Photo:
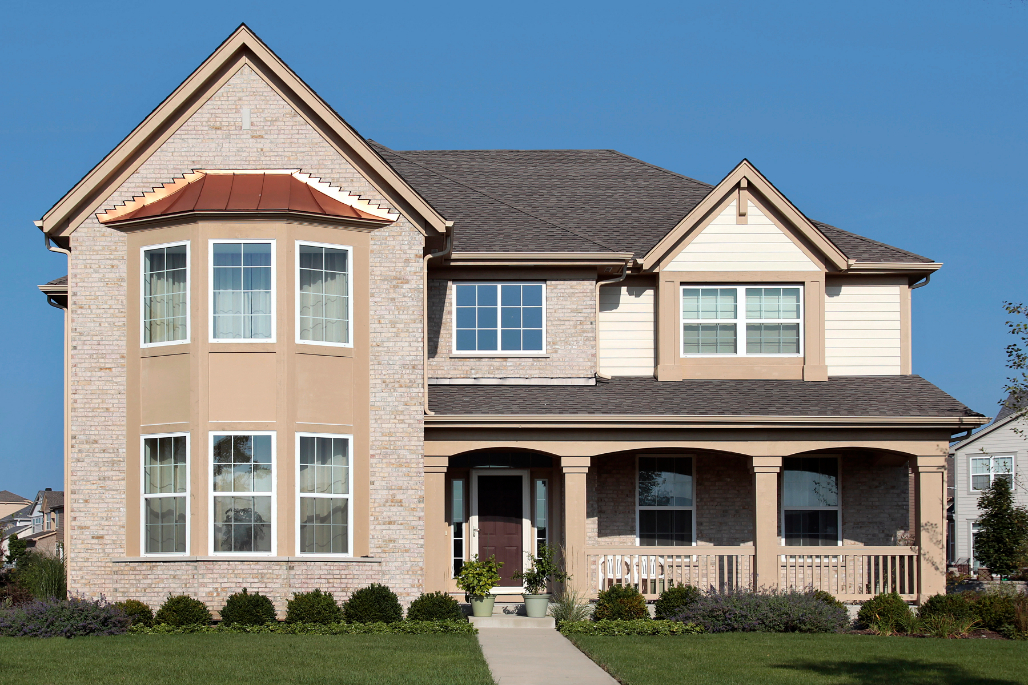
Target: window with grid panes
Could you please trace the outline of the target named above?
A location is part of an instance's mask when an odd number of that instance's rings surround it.
[[[775,355],[796,356],[802,353],[802,286],[682,286],[681,293],[682,356],[762,356]]]
[[[272,434],[214,434],[212,448],[213,534],[212,545],[214,553],[271,553],[274,526],[272,510],[274,442]]]
[[[350,465],[350,438],[341,436],[299,434],[299,550],[301,554],[350,554],[350,528],[351,524],[350,487],[351,480]]]
[[[455,283],[455,287],[454,352],[507,352],[511,353],[540,352],[544,351],[544,283]]]
[[[997,477],[1011,478],[1013,474],[1013,456],[975,456],[970,458],[971,486],[972,491],[983,491],[988,489]]]
[[[270,340],[273,336],[274,297],[273,288],[273,242],[244,241],[240,242],[211,242],[212,253],[211,336],[213,340]]]
[[[319,342],[341,345],[350,345],[350,248],[298,243],[298,339],[302,342]]]
[[[684,546],[693,545],[693,457],[671,456],[639,456],[638,461],[638,529],[639,544],[643,546]]]
[[[154,345],[188,340],[188,246],[184,243],[143,249],[142,317],[144,345]]]
[[[143,500],[144,554],[183,554],[187,552],[188,460],[188,438],[186,434],[143,437]]]

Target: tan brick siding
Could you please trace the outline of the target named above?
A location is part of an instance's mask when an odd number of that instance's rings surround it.
[[[750,472],[750,459],[746,457],[727,455],[697,457],[695,464],[696,490],[695,510],[697,542],[701,545],[731,546],[743,544],[752,544],[755,500],[752,476]]]
[[[383,564],[239,562],[155,563],[112,564],[109,559],[125,556],[126,460],[138,455],[126,453],[126,237],[89,217],[73,235],[70,265],[71,319],[68,508],[74,532],[69,544],[69,587],[72,594],[117,599],[136,597],[155,605],[169,592],[195,593],[216,608],[227,593],[243,586],[266,589],[281,610],[293,590],[317,587],[344,595],[354,588],[373,581],[388,583],[407,602],[422,588],[423,543],[422,282],[422,236],[404,219],[373,234],[371,253],[371,391],[370,470],[371,554],[386,559]],[[205,168],[297,168],[364,197],[385,204],[374,188],[248,66],[243,67],[151,156],[103,205],[105,209],[190,171]],[[240,108],[251,108],[251,130],[240,129]],[[206,493],[193,493],[192,507],[206,506]],[[194,321],[194,335],[205,335],[203,324]],[[194,436],[194,445],[205,445],[207,436]],[[138,511],[138,502],[130,496],[127,506]]]
[[[546,358],[491,357],[481,358],[460,357],[453,353],[452,319],[453,290],[451,281],[432,279],[429,283],[428,375],[432,378],[593,378],[596,369],[595,316],[595,286],[593,280],[548,280],[546,286]]]

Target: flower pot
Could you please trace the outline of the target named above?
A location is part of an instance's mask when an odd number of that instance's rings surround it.
[[[523,594],[526,611],[528,617],[537,618],[544,618],[547,614],[548,606],[551,594]]]
[[[478,617],[488,617],[492,615],[495,600],[495,596],[490,595],[480,598],[471,597],[470,601],[472,608],[473,616]]]

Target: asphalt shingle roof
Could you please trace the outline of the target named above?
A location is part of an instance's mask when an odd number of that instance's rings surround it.
[[[12,492],[3,489],[0,493],[0,503],[14,503],[28,501],[27,499]]]
[[[571,385],[429,385],[429,408],[438,415],[588,415],[741,416],[904,417],[982,417],[920,376],[849,376],[831,378],[825,382],[809,382],[797,380],[687,380],[676,382],[659,382],[651,378],[617,378],[591,386]]]
[[[423,197],[447,219],[455,221],[454,252],[628,252],[641,259],[713,190],[711,185],[647,163],[612,150],[438,150],[394,151],[370,140],[375,150]],[[932,262],[928,259],[815,221],[826,237],[849,257],[858,261],[885,262]]]

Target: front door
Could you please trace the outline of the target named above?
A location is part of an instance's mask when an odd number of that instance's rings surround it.
[[[500,587],[518,587],[522,584],[511,577],[522,569],[523,553],[523,477],[519,475],[479,475],[477,479],[478,547],[479,559],[486,559],[493,555],[502,563]]]

